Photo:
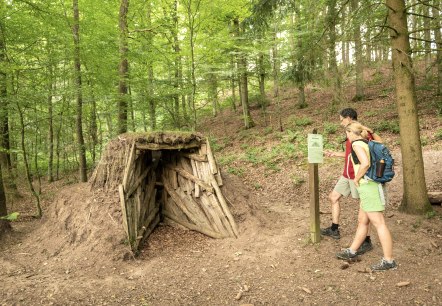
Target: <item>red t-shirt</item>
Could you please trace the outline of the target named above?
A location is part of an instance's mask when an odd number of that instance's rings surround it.
[[[351,142],[347,137],[346,141],[345,158],[345,159],[343,176],[348,179],[354,179],[355,175],[353,165],[351,161],[351,156],[352,146]],[[368,137],[367,138],[369,141],[374,139],[371,133],[368,133]]]

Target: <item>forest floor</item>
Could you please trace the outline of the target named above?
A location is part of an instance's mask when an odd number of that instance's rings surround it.
[[[402,177],[399,135],[394,133],[394,126],[386,127],[383,123],[396,121],[393,84],[388,72],[373,69],[367,72],[367,101],[345,103],[359,111],[361,122],[375,127],[390,146],[397,161],[397,176],[389,185],[389,203],[385,215],[394,239],[394,255],[399,266],[397,270],[371,274],[366,268],[381,259],[382,253],[376,233],[372,235],[375,248],[347,267],[334,257],[336,252],[350,244],[357,225],[358,202],[348,198],[341,201],[341,240],[335,240],[324,237],[318,245],[309,243],[309,211],[308,164],[301,152],[306,134],[316,127],[323,131],[326,125],[338,124],[337,110],[330,109],[331,94],[311,87],[308,92],[309,107],[301,110],[296,108],[296,92],[289,89],[283,91],[281,103],[284,132],[278,132],[276,103],[272,102],[265,118],[260,108],[252,106],[252,115],[257,126],[249,130],[242,130],[241,114],[225,109],[215,118],[205,119],[200,129],[214,141],[215,156],[222,166],[224,182],[223,188],[239,227],[239,238],[215,240],[195,232],[160,225],[148,239],[139,257],[133,258],[128,251],[119,221],[118,193],[108,194],[90,189],[88,184],[69,184],[64,180],[43,186],[43,204],[45,216],[42,220],[31,219],[33,199],[23,191],[23,198],[15,201],[9,211],[19,211],[23,216],[13,224],[13,231],[2,239],[0,246],[0,305],[7,305],[315,305],[442,305],[442,210],[440,205],[432,205],[436,213],[423,216],[406,215],[398,210],[402,195]],[[422,133],[426,180],[429,191],[442,191],[442,153],[441,118],[437,116],[432,97],[423,85],[418,91],[420,124]],[[321,225],[330,225],[330,206],[327,198],[343,168],[343,160],[327,159],[319,166]],[[340,126],[335,133],[327,134],[327,147],[338,147],[343,134]],[[285,149],[289,155],[271,155],[273,148]],[[387,75],[387,80],[373,81],[379,73]],[[312,119],[310,124],[303,124],[295,118]],[[347,99],[351,100],[352,92],[348,88]]]

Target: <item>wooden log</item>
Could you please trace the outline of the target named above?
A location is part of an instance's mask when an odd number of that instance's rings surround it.
[[[186,222],[183,220],[176,218],[166,210],[162,212],[166,217],[171,219],[175,222],[191,230],[193,230],[201,233],[212,238],[219,239],[228,237],[215,232],[214,232],[210,229],[204,228],[200,226],[197,226],[193,224]]]
[[[148,166],[142,174],[142,175],[138,177],[134,183],[129,187],[127,192],[126,195],[128,197],[130,197],[135,190],[137,189],[140,184],[146,177],[149,173],[152,168],[150,167],[152,166]]]
[[[186,144],[172,144],[160,143],[162,144],[156,143],[148,143],[142,144],[138,143],[137,142],[136,147],[141,150],[179,150],[197,148],[201,145],[196,141],[192,141]]]
[[[123,180],[123,184],[122,182],[125,191],[127,190],[130,177],[130,176],[134,170],[134,166],[133,164],[135,156],[135,143],[133,143],[131,147],[129,155],[127,159],[126,164],[124,171]]]
[[[442,192],[438,191],[434,191],[436,192],[428,192],[428,196],[430,203],[435,204],[441,204],[442,202]]]
[[[216,174],[218,171],[214,157],[210,146],[210,142],[209,142],[208,138],[206,138],[207,152],[208,161],[210,168],[212,174]]]
[[[139,240],[143,238],[144,234],[151,223],[152,222],[154,221],[156,217],[159,213],[159,208],[152,210],[145,220],[144,219],[141,227],[138,232],[137,240]]]
[[[195,218],[199,220],[199,224],[203,225],[204,227],[211,228],[211,223],[206,216],[200,205],[199,206],[192,197],[192,196],[187,194],[181,190],[179,189],[175,191],[177,192],[177,194],[184,200],[189,211],[194,215],[195,215]]]
[[[173,171],[169,171],[169,179],[171,183],[171,186],[175,189],[179,188],[178,187],[178,182],[177,173]],[[176,167],[176,160],[175,156],[171,156],[169,166]]]
[[[144,243],[145,239],[147,239],[160,222],[160,213],[157,213],[155,216],[154,220],[149,224],[142,235],[141,241],[140,239],[137,246],[138,247]]]
[[[196,162],[193,160],[191,160],[191,163],[193,175],[199,178],[200,178],[196,167]],[[194,183],[194,186],[195,194],[194,194],[196,198],[200,197],[200,186],[196,183]]]
[[[194,153],[190,153],[180,152],[180,155],[186,157],[191,160],[203,162],[208,162],[207,155],[202,155]]]
[[[120,201],[122,212],[123,226],[127,236],[129,236],[128,225],[127,214],[125,197],[124,193],[124,189],[122,184],[120,184],[119,187],[119,191]]]
[[[202,180],[187,172],[182,169],[175,167],[167,166],[167,168],[176,172],[182,176],[192,181],[200,186],[205,189],[213,193],[213,189],[214,190],[210,185],[206,183]]]
[[[186,205],[177,193],[172,188],[167,181],[163,181],[164,185],[164,189],[171,197],[173,201],[176,205],[186,216],[190,221],[196,224],[200,222],[195,216],[195,215],[190,212],[186,206]]]
[[[211,182],[212,186],[214,187],[216,196],[219,201],[221,205],[221,207],[224,213],[227,218],[235,236],[236,237],[238,237],[238,230],[237,225],[230,211],[222,193],[214,177],[212,175]]]
[[[212,202],[209,197],[204,193],[202,193],[200,198],[202,203],[201,207],[205,212],[207,217],[211,223],[211,225],[214,229],[216,231],[224,235],[230,236],[229,232],[221,220],[224,216],[220,214],[217,206],[214,206]]]

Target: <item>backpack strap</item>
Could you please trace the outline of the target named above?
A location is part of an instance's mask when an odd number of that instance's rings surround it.
[[[364,139],[360,139],[356,140],[352,142],[351,143],[351,151],[353,162],[356,164],[360,164],[360,162],[358,158],[356,153],[353,148],[353,143],[360,141],[361,141],[368,144],[368,140]]]

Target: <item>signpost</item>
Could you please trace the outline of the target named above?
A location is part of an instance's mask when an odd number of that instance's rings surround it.
[[[320,231],[319,208],[319,188],[318,167],[318,163],[323,163],[323,139],[322,135],[318,134],[316,129],[314,129],[312,134],[308,134],[308,151],[309,173],[309,181],[310,203],[310,237],[312,242],[316,243],[320,242]]]

